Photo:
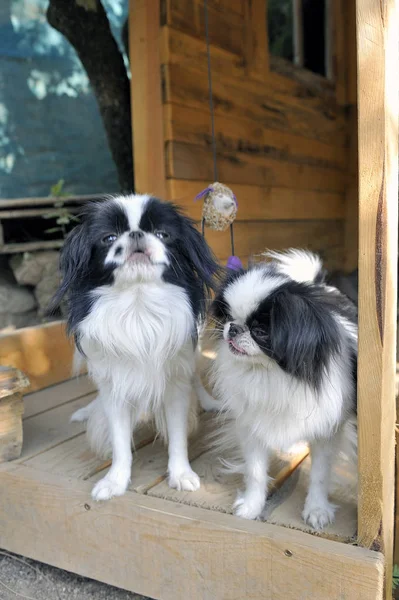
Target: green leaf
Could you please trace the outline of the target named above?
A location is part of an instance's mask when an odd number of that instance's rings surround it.
[[[399,567],[396,563],[393,568],[393,580],[392,585],[393,583],[393,589],[396,589],[399,585]]]
[[[45,233],[53,233],[57,232],[62,231],[62,228],[60,227],[54,227],[52,228],[47,229],[46,228]]]
[[[59,181],[50,188],[50,195],[55,196],[59,196],[62,192],[65,181],[62,179],[59,180]]]

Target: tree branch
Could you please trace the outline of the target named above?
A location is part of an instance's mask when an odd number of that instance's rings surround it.
[[[47,15],[48,22],[68,40],[76,51],[86,71],[98,104],[104,125],[111,153],[117,169],[120,187],[124,191],[134,191],[131,127],[130,94],[130,85],[122,55],[112,34],[107,16],[100,0],[50,0]]]

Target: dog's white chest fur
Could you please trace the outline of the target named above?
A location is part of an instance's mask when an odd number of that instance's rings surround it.
[[[246,430],[249,436],[255,436],[262,445],[279,450],[286,450],[295,443],[301,441],[310,441],[322,437],[328,437],[341,425],[345,410],[349,409],[348,405],[351,392],[348,382],[340,376],[345,365],[341,364],[339,369],[333,363],[320,391],[316,391],[282,371],[274,361],[265,361],[265,365],[252,365],[246,361],[240,362],[233,358],[226,344],[221,344],[214,368],[215,393],[223,400],[225,406],[234,416],[241,430]]]
[[[95,292],[95,307],[82,322],[79,328],[81,339],[81,346],[88,358],[90,372],[96,382],[105,386],[113,385],[114,396],[126,399],[126,391],[131,390],[129,401],[149,398],[153,401],[163,394],[167,381],[172,377],[178,377],[181,370],[192,370],[193,351],[191,338],[194,326],[193,316],[186,293],[182,288],[161,281],[140,283],[121,289],[114,286],[101,288]],[[187,357],[182,360],[183,348]]]

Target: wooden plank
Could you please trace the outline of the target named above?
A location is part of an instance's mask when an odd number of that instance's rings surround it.
[[[349,179],[346,174],[336,170],[319,167],[310,167],[304,164],[298,164],[264,157],[247,155],[222,151],[218,151],[217,160],[219,177],[221,181],[259,186],[292,187],[294,183],[297,190],[315,190],[329,192],[344,193]],[[213,159],[211,150],[200,146],[178,142],[167,142],[166,147],[167,178],[209,181],[213,176]]]
[[[24,419],[26,419],[61,405],[72,400],[85,396],[96,391],[96,388],[92,381],[85,375],[68,380],[62,383],[51,386],[24,396],[24,403],[25,407],[24,414]]]
[[[28,391],[35,391],[66,380],[71,378],[73,354],[73,345],[66,335],[64,322],[55,322],[48,324],[20,329],[12,333],[0,336],[0,364],[12,366],[21,370],[29,378],[31,385]]]
[[[96,200],[104,196],[103,192],[97,194],[74,196],[53,197],[49,196],[43,197],[35,197],[12,199],[1,199],[1,209],[11,209],[24,207],[45,206],[53,206],[57,203],[62,202],[63,205],[84,203],[91,200]]]
[[[85,429],[85,423],[71,423],[70,418],[75,411],[88,404],[96,397],[96,392],[57,407],[49,411],[37,415],[25,420],[23,426],[24,440],[20,462],[23,462],[30,458],[50,449],[67,440],[82,433]]]
[[[221,465],[219,459],[212,450],[202,454],[192,462],[192,467],[199,476],[201,480],[201,486],[199,490],[195,492],[180,492],[170,488],[166,481],[162,481],[148,491],[148,495],[183,504],[187,504],[191,506],[231,514],[233,504],[237,494],[237,490],[243,488],[243,480],[241,475],[228,475],[221,472]],[[285,462],[275,455],[271,458],[270,469],[270,477],[275,478],[279,473]]]
[[[109,466],[109,462],[97,456],[90,450],[85,433],[67,440],[22,462],[33,468],[77,479],[89,479],[94,476],[96,481],[106,474],[104,472]],[[149,424],[144,424],[135,431],[134,441],[136,453],[133,460],[133,485],[136,480],[136,472],[141,475],[140,467],[137,463],[137,456],[141,449],[151,444],[155,436],[154,428]]]
[[[379,545],[384,550],[386,562],[386,597],[391,598],[392,589],[393,516],[394,512],[395,402],[397,277],[398,169],[398,32],[399,18],[397,0],[388,0],[382,4],[377,0],[357,0],[358,105],[359,175],[359,347],[358,392],[359,470],[359,542],[365,546]]]
[[[345,238],[345,260],[344,267],[346,271],[350,272],[357,268],[358,264],[359,213],[358,206],[359,191],[358,186],[358,137],[357,124],[358,120],[357,107],[357,94],[356,37],[352,34],[356,27],[356,13],[355,0],[350,0],[346,7],[345,31],[346,43],[346,100],[348,104],[347,112],[349,139],[349,144],[347,160],[347,166],[348,172],[351,176],[346,195]]]
[[[242,58],[244,55],[244,20],[242,15],[220,4],[217,7],[216,3],[208,3],[209,29],[210,40],[212,45],[233,53]],[[202,0],[190,2],[183,0],[165,0],[164,5],[164,17],[162,23],[173,27],[200,39],[205,40],[204,4]]]
[[[249,85],[244,86],[239,82],[220,76],[213,81],[214,104],[215,113],[234,118],[247,118],[257,121],[261,126],[293,133],[341,147],[346,146],[346,124],[343,112],[324,106],[324,110],[315,110],[308,108],[304,102],[291,96],[276,93],[266,87],[257,91],[248,89]],[[197,109],[203,110],[207,102],[208,85],[206,78],[200,76],[193,70],[185,69],[178,65],[166,65],[163,71],[164,91],[164,101],[177,103]]]
[[[165,169],[163,135],[163,123],[161,89],[160,54],[160,0],[130,0],[129,9],[129,52],[133,75],[131,85],[132,114],[135,191],[141,193],[152,193],[162,198],[166,195],[165,182]]]
[[[329,599],[382,600],[384,558],[380,553],[315,537],[307,534],[263,523],[242,520],[232,516],[161,500],[143,495],[131,493],[104,503],[92,503],[89,496],[92,483],[64,478],[51,473],[43,473],[27,467],[8,464],[0,469],[0,500],[1,544],[3,548],[82,575],[162,600],[182,600],[188,597],[218,600],[297,600],[302,597],[311,600]]]
[[[181,30],[170,27],[163,27],[161,31],[161,60],[162,64],[179,64],[185,68],[194,69],[203,73],[207,78],[207,47],[205,37],[201,39],[192,35],[185,30]],[[236,54],[211,44],[211,62],[212,74],[215,76],[222,73],[241,79],[246,76],[246,71],[243,59]]]
[[[138,493],[145,494],[149,490],[160,482],[166,480],[167,475],[168,453],[165,443],[161,439],[157,439],[152,443],[140,448],[133,459],[131,483],[130,489]],[[207,436],[212,429],[213,419],[213,414],[207,413],[202,416],[200,424],[197,430],[192,436],[189,441],[189,460],[193,461],[204,452]],[[93,484],[102,478],[104,474],[103,470],[95,473],[90,479],[91,483]]]
[[[345,256],[344,268],[347,272],[351,272],[358,267],[358,260],[359,218],[359,212],[358,201],[359,195],[357,171],[358,171],[358,152],[357,123],[358,119],[356,106],[351,106],[348,110],[348,118],[350,125],[350,129],[352,133],[350,137],[350,145],[348,161],[348,173],[355,175],[349,179],[349,184],[346,191],[345,198],[346,211],[345,218],[345,248],[344,252]]]
[[[227,117],[219,113],[215,118],[215,123],[217,146],[220,151],[239,152],[244,155],[257,156],[315,166],[334,168],[346,171],[348,162],[347,157],[347,152],[338,147],[329,144],[290,133],[275,130],[261,126],[258,122],[248,119],[239,119]],[[211,146],[211,123],[209,111],[196,109],[176,104],[164,104],[165,141],[172,141],[190,143],[202,146],[209,151]]]
[[[234,228],[236,254],[243,257],[262,252],[267,248],[279,250],[291,247],[301,247],[310,249],[320,254],[326,262],[327,268],[334,269],[342,268],[343,238],[343,221],[269,221],[265,222],[237,222]],[[206,229],[206,239],[216,254],[221,260],[225,260],[231,253],[229,231],[223,232],[216,232]]]
[[[246,87],[253,92],[267,95],[272,90],[287,97],[287,101],[300,102],[306,107],[322,110],[336,108],[335,87],[326,78],[306,70],[298,68],[293,64],[278,57],[270,56],[271,70],[266,70],[267,79],[261,81],[249,75],[247,70],[246,61],[240,56],[211,44],[211,56],[212,72],[217,78],[221,77],[241,86],[243,77],[246,81]],[[161,33],[161,56],[162,64],[175,64],[190,70],[202,73],[204,78],[207,79],[207,51],[205,38],[196,38],[184,29],[180,30],[170,27],[163,27]]]
[[[273,187],[262,187],[230,183],[227,183],[234,192],[238,200],[239,206],[236,221],[266,220],[298,220],[302,219],[311,220],[334,220],[343,218],[345,214],[344,194],[304,190],[300,192],[296,189]],[[168,183],[168,197],[182,207],[192,218],[200,220],[202,212],[202,202],[194,200],[198,193],[212,183],[210,179],[206,181],[194,181],[170,179]]]
[[[0,209],[0,219],[3,220],[16,219],[36,217],[40,216],[44,217],[50,214],[55,217],[59,216],[64,214],[65,208],[46,208],[24,209],[2,210],[2,202],[1,200]],[[68,210],[69,213],[74,214],[78,213],[80,209],[76,208],[69,207]]]
[[[264,82],[268,79],[269,63],[269,52],[267,36],[267,3],[263,0],[252,0],[249,2],[244,2],[245,13],[244,17],[245,25],[245,52],[244,57],[246,69],[246,75]]]
[[[11,254],[27,252],[33,252],[39,250],[58,249],[63,246],[63,240],[54,240],[50,241],[31,242],[21,243],[16,243],[4,244],[0,246],[0,254]]]

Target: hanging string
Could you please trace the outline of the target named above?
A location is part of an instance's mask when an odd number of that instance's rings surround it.
[[[217,156],[217,147],[215,129],[214,107],[213,100],[212,78],[211,63],[210,47],[209,24],[208,5],[208,1],[204,0],[204,13],[205,31],[207,55],[208,82],[209,96],[209,104],[211,119],[211,131],[212,141],[213,159],[214,181],[218,181]],[[230,225],[230,232],[231,250],[232,256],[235,256],[234,245],[234,235],[233,222]],[[205,221],[202,217],[202,235],[205,236]]]

